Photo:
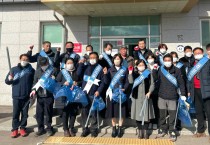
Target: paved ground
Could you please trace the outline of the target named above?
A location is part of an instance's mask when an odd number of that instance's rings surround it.
[[[40,143],[46,140],[47,139],[46,135],[44,135],[40,137],[34,137],[34,132],[31,132],[28,137],[22,138],[24,137],[19,137],[14,139],[10,138],[10,132],[8,131],[1,131],[0,129],[0,145],[39,145],[36,143]],[[178,137],[177,143],[176,141],[175,144],[178,145],[210,145],[210,144],[208,141],[208,137],[198,139],[192,138],[192,136],[183,135],[183,136]],[[12,112],[12,108],[9,106],[0,106],[0,127],[5,122],[11,119]],[[131,138],[136,138],[136,135],[134,134],[126,134],[122,137]],[[104,137],[110,137],[110,134],[99,134],[99,136]],[[54,135],[57,136],[63,136],[63,133],[59,132],[58,132]],[[155,138],[155,135],[152,135],[151,138]],[[79,136],[80,134],[78,133],[77,135]],[[168,138],[168,136],[165,137]],[[49,143],[48,145],[50,145]],[[56,145],[55,143],[54,145]]]

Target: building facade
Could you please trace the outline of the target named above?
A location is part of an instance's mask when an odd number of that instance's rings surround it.
[[[12,66],[17,65],[19,59],[19,55],[27,52],[30,45],[34,45],[33,55],[41,50],[41,45],[43,41],[47,40],[52,42],[53,51],[60,46],[64,52],[64,42],[71,41],[82,45],[82,50],[81,54],[84,52],[86,45],[90,44],[94,46],[94,51],[101,52],[105,43],[110,41],[114,46],[114,52],[117,52],[118,47],[122,45],[127,45],[129,49],[129,54],[132,54],[132,50],[136,46],[139,39],[141,38],[145,39],[147,43],[147,47],[154,51],[156,50],[159,43],[165,43],[169,46],[169,51],[177,51],[180,57],[183,56],[183,46],[190,45],[194,47],[200,46],[203,47],[210,42],[210,0],[120,0],[85,0],[11,0],[0,0],[0,73],[0,105],[12,105],[11,91],[11,87],[4,84],[5,77],[9,70],[6,52],[6,47],[8,47],[10,52],[10,57]]]

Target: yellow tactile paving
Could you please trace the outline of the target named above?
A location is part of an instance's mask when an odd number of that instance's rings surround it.
[[[165,139],[152,139],[146,140],[142,139],[142,140],[134,138],[112,138],[100,137],[94,138],[88,137],[84,138],[78,137],[50,137],[43,143],[48,144],[83,144],[95,144],[100,145],[98,144],[105,145],[105,144],[112,145],[147,145],[175,145],[174,143],[169,140]]]

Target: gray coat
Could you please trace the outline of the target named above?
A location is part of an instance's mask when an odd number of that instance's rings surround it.
[[[132,102],[131,109],[131,119],[133,119],[139,121],[143,121],[143,117],[141,116],[140,115],[141,110],[143,105],[144,100],[146,96],[145,93],[145,85],[144,80],[138,87],[138,98],[134,99],[136,98],[131,97]],[[148,103],[147,108],[145,113],[144,120],[145,122],[149,122],[151,120],[149,119],[154,119],[155,117],[153,105],[152,99],[148,99]],[[152,93],[154,89],[154,81],[152,75],[150,75],[151,77],[151,83],[149,88],[149,92]],[[130,84],[133,84],[134,83],[134,79],[132,74],[129,74],[128,79]]]

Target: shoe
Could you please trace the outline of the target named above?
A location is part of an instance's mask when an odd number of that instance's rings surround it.
[[[115,125],[112,129],[112,135],[111,135],[114,139],[117,135],[117,130]]]
[[[144,130],[144,137],[145,139],[149,139],[149,131],[148,130]]]
[[[70,137],[71,136],[69,130],[65,130],[64,133],[64,137]]]
[[[206,134],[204,133],[197,133],[192,136],[195,138],[206,137]]]
[[[157,134],[156,138],[159,138],[163,137],[167,134],[166,131],[165,131],[161,129],[158,130],[158,136]]]
[[[97,130],[93,130],[91,133],[91,137],[95,137],[94,138],[98,136],[98,131]]]
[[[170,140],[170,141],[175,142],[177,139],[176,133],[173,131],[174,132],[170,132],[170,138],[169,136]]]
[[[12,130],[11,137],[14,138],[18,137],[18,130],[14,130],[13,132]]]
[[[76,135],[76,134],[73,129],[70,129],[69,132],[71,137],[75,137]]]
[[[26,137],[28,134],[26,131],[26,129],[20,129],[20,134],[22,137]]]
[[[85,128],[82,133],[81,136],[82,137],[87,137],[88,136],[90,132],[88,128]]]
[[[118,138],[121,138],[123,135],[123,131],[121,126],[119,126],[118,129],[118,136],[117,134]]]
[[[48,129],[47,134],[48,137],[53,135],[54,134],[53,130],[49,130]]]
[[[143,139],[144,138],[144,134],[142,129],[138,130],[138,137],[139,139]]]
[[[45,130],[37,130],[39,131],[35,133],[35,137],[41,136],[42,135],[46,133]]]

